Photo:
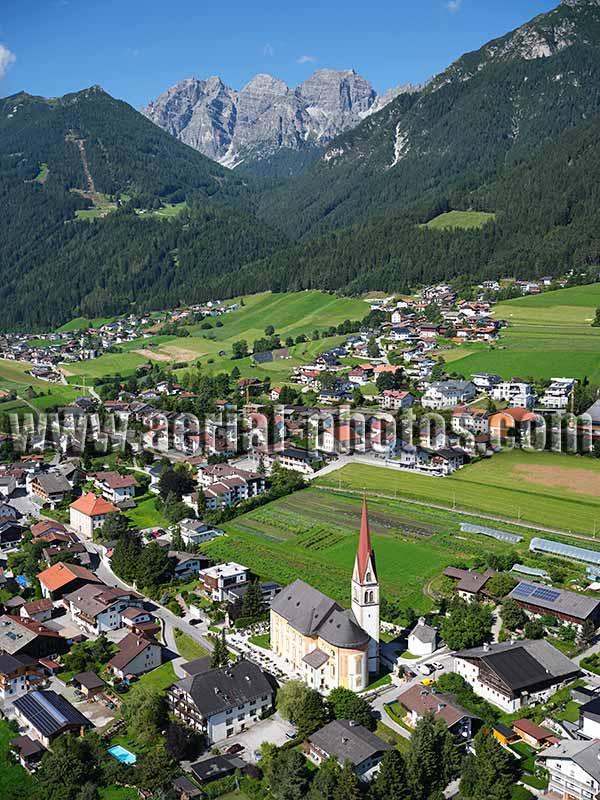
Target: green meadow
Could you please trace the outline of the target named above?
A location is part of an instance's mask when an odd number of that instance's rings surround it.
[[[495,310],[495,317],[509,321],[509,326],[502,333],[498,342],[493,345],[468,345],[463,358],[453,352],[452,369],[467,376],[479,372],[496,372],[506,379],[517,376],[544,379],[555,377],[574,377],[581,380],[587,376],[593,383],[600,383],[600,328],[591,327],[596,308],[600,307],[600,283],[549,292],[534,296],[527,296],[498,304]]]
[[[436,217],[420,227],[435,230],[445,230],[454,228],[463,229],[477,229],[482,227],[490,221],[496,218],[494,213],[471,211],[449,211]]]

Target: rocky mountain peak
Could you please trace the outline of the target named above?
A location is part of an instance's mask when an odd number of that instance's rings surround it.
[[[187,144],[227,166],[235,166],[243,161],[264,159],[283,148],[297,151],[316,146],[325,146],[335,136],[359,123],[364,117],[379,110],[408,87],[398,87],[378,96],[369,82],[353,70],[319,69],[297,87],[290,89],[284,81],[269,74],[257,74],[239,91],[229,88],[217,75],[203,80],[188,78],[171,87],[141,111],[148,118]]]

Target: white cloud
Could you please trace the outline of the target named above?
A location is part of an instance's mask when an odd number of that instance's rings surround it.
[[[270,43],[266,43],[262,48],[261,51],[262,55],[266,57],[270,57],[274,56],[275,52],[274,48]]]
[[[16,56],[4,45],[0,43],[0,80],[4,77],[9,68],[14,64],[16,60]]]
[[[297,64],[315,63],[317,60],[315,56],[304,54],[297,59]]]
[[[455,13],[459,12],[462,6],[463,0],[448,0],[446,7],[451,13]]]

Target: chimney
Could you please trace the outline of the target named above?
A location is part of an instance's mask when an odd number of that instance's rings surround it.
[[[483,650],[486,652],[489,652],[490,650],[490,646],[489,642],[484,642],[483,646]]]

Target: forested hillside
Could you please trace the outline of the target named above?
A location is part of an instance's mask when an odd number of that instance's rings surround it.
[[[135,308],[158,308],[269,289],[323,288],[348,293],[377,289],[394,292],[426,281],[564,273],[569,268],[597,273],[600,257],[598,197],[600,177],[600,5],[582,0],[563,5],[460,59],[419,92],[402,95],[347,134],[333,141],[321,158],[301,175],[279,180],[227,170],[171,137],[125,103],[113,99],[97,87],[52,101],[21,94],[0,101],[0,329],[43,329],[77,316],[98,317]],[[449,209],[493,212],[496,216],[482,227],[464,231],[419,227]]]

